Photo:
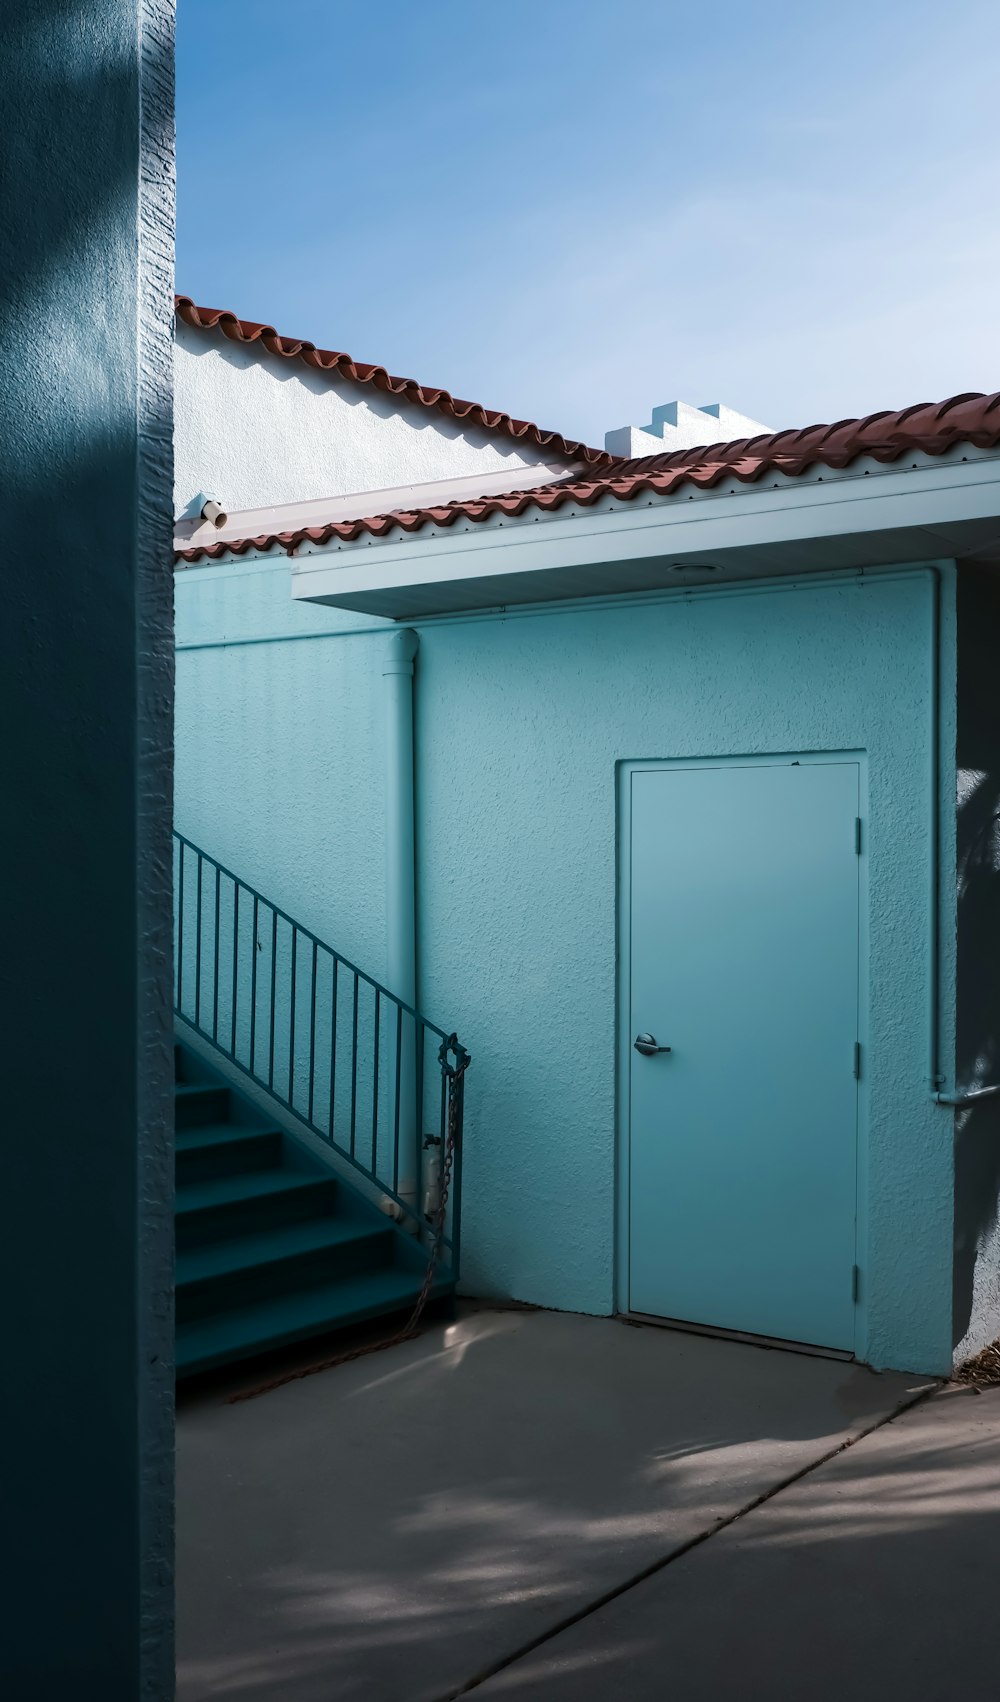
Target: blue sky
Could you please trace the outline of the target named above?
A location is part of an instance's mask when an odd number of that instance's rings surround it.
[[[597,444],[608,427],[644,423],[656,403],[724,401],[778,428],[1000,386],[1000,131],[1000,7],[995,0],[718,0],[702,5],[665,0],[366,0],[180,0],[178,30],[178,287],[183,293]]]

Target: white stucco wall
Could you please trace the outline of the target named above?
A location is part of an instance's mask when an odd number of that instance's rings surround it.
[[[175,515],[193,514],[192,501],[202,492],[217,498],[229,512],[486,472],[512,471],[560,459],[553,451],[464,425],[430,408],[402,401],[379,390],[311,370],[298,361],[253,350],[178,323],[175,346]]]

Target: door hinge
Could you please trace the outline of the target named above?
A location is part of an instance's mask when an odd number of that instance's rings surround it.
[[[862,818],[859,816],[855,818],[855,854],[860,856],[862,849]]]
[[[855,1079],[860,1080],[861,1074],[861,1045],[860,1041],[855,1041],[854,1045],[853,1062],[853,1072]]]
[[[852,1286],[852,1301],[857,1304],[860,1291],[860,1272],[858,1264],[852,1265],[852,1276],[851,1280]]]

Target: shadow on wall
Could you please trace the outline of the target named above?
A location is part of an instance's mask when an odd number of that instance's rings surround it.
[[[959,777],[957,824],[958,900],[958,969],[956,1077],[960,1092],[1000,1082],[1000,696],[996,689],[996,662],[1000,637],[1000,566],[960,564],[958,588],[958,683],[957,762]],[[956,1121],[954,1226],[955,1250],[953,1340],[973,1353],[1000,1334],[1000,1096],[960,1113]]]
[[[476,448],[497,444],[496,435],[489,430],[375,386],[374,382],[357,382],[330,368],[312,369],[300,359],[271,353],[262,354],[261,345],[230,340],[220,331],[208,332],[185,327],[180,334],[184,352],[196,359],[215,356],[239,373],[263,367],[269,377],[282,384],[296,384],[321,400],[335,394],[345,406],[354,409],[362,408],[382,420],[399,419],[417,433],[430,431],[451,441],[464,441]],[[511,436],[505,452],[516,457],[521,441]],[[368,362],[357,362],[360,367],[368,367]]]
[[[169,297],[173,246],[173,8],[168,0],[38,0],[0,10],[5,177],[0,292],[5,544],[18,571],[6,576],[0,655],[5,741],[5,877],[17,898],[5,912],[4,961],[16,990],[5,1017],[5,1109],[10,1129],[36,1129],[39,1138],[6,1143],[3,1246],[14,1267],[32,1270],[8,1313],[7,1345],[23,1376],[18,1401],[7,1406],[7,1446],[20,1468],[4,1499],[5,1530],[19,1563],[5,1586],[3,1679],[11,1696],[168,1696],[172,1663],[172,1060],[169,986],[172,649],[170,558],[171,373]],[[38,1259],[40,1245],[58,1247],[58,1258]]]

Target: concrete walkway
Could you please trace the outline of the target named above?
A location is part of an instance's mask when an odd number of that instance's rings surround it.
[[[1000,1388],[976,1392],[952,1387],[935,1394],[555,1638],[473,1691],[480,1702],[664,1702],[857,1702],[903,1697],[909,1702],[953,1702],[962,1695],[998,1695],[996,1625],[1000,1548]]]
[[[930,1556],[988,1469],[988,1450],[977,1443],[966,1466],[952,1461],[953,1429],[977,1410],[993,1414],[994,1466],[1000,1454],[1000,1422],[991,1396],[939,1396],[723,1530],[718,1527],[920,1396],[927,1380],[690,1335],[568,1315],[478,1310],[409,1344],[303,1380],[241,1405],[226,1405],[218,1388],[183,1402],[178,1421],[178,1614],[180,1702],[441,1702],[478,1680],[476,1695],[642,1701],[645,1697],[689,1699],[816,1697],[816,1648],[851,1665],[851,1695],[865,1674],[856,1639],[883,1626],[883,1602],[903,1608],[908,1588],[894,1585],[893,1556]],[[897,1629],[891,1631],[894,1693],[908,1672],[910,1702],[946,1694],[915,1687]],[[591,1613],[594,1603],[665,1560],[664,1570]],[[939,1594],[933,1622],[939,1625],[951,1582]],[[541,1637],[537,1652],[496,1669]],[[859,1558],[874,1565],[870,1583],[859,1580]],[[705,1535],[710,1540],[670,1561],[680,1548]]]

